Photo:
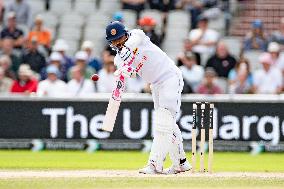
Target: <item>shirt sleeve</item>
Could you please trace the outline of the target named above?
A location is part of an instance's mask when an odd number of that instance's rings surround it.
[[[135,48],[142,43],[142,42],[145,38],[146,36],[144,32],[142,30],[138,29],[133,29],[135,30],[131,30],[130,33],[129,39],[126,41],[125,45],[128,47],[133,50]]]
[[[121,68],[122,67],[124,63],[118,55],[116,55],[114,59],[114,65],[118,67],[116,68]]]

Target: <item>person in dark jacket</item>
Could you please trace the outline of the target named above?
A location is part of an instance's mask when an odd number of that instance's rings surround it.
[[[33,38],[31,42],[29,43],[29,47],[25,53],[23,55],[22,59],[22,63],[28,64],[34,72],[39,73],[46,65],[46,61],[44,56],[38,50],[38,42],[36,38]]]
[[[211,56],[207,62],[206,67],[213,67],[219,77],[223,77],[228,78],[228,73],[229,75],[230,70],[234,68],[237,62],[235,58],[229,53],[228,48],[224,42],[219,42],[217,45],[216,52],[212,57]]]

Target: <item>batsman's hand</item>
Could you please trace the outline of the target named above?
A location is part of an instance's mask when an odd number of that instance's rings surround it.
[[[129,78],[135,78],[137,73],[132,67],[128,66],[127,67],[126,65],[118,69],[114,72],[114,75],[117,77],[121,75],[124,77]]]
[[[125,46],[120,50],[119,55],[122,60],[123,60],[126,65],[131,63],[132,60],[133,62],[134,57],[134,53],[126,46]]]

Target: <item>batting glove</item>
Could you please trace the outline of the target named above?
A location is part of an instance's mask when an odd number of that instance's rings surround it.
[[[119,55],[124,62],[125,64],[129,64],[132,60],[133,62],[134,57],[134,53],[129,49],[131,48],[129,48],[125,46],[124,46],[119,53]]]
[[[120,68],[115,71],[114,74],[116,77],[122,75],[124,77],[131,78],[135,78],[137,73],[132,67],[128,66],[124,66]]]

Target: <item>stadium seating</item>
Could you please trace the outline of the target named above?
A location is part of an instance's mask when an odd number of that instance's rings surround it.
[[[72,1],[70,0],[51,0],[50,9],[50,11],[58,15],[61,15],[67,13],[65,12],[70,12],[72,9]]]
[[[80,1],[75,1],[74,9],[76,12],[85,16],[89,16],[87,15],[91,14],[96,11],[96,4],[95,0],[80,0],[82,1],[78,0]]]

